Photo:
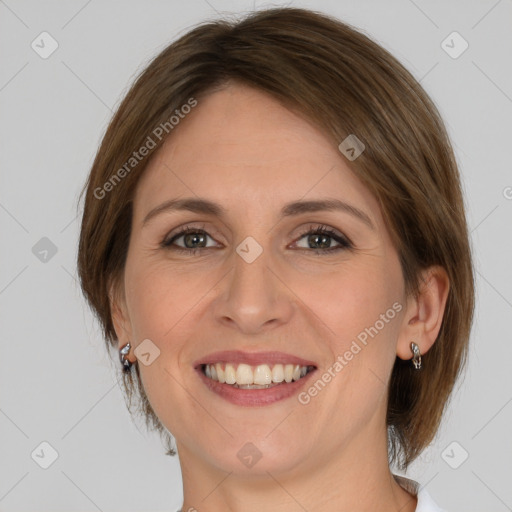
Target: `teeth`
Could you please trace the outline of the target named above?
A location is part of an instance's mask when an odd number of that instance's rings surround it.
[[[284,370],[283,365],[279,364],[280,365],[275,365],[272,369],[272,381],[276,383],[279,383],[284,381]]]
[[[263,364],[254,367],[250,365],[242,363],[239,364],[227,363],[206,364],[204,371],[207,377],[220,382],[247,389],[254,388],[263,388],[284,382],[288,383],[296,381],[305,376],[308,372],[308,367],[304,366],[289,364],[277,364],[273,365]]]
[[[217,379],[220,383],[225,383],[226,379],[225,378],[225,373],[220,364],[221,363],[217,363],[215,366],[216,369]]]
[[[272,371],[267,364],[257,366],[253,373],[253,383],[256,384],[261,385],[272,384]]]
[[[292,381],[293,375],[294,366],[289,364],[284,366],[284,377],[286,382],[289,383]]]
[[[254,384],[253,376],[253,372],[250,366],[246,364],[239,364],[236,373],[236,383],[240,385],[241,384]]]
[[[234,368],[232,364],[226,364],[225,367],[225,383],[228,384],[235,384],[236,382],[236,376]],[[209,365],[205,366],[208,368]]]

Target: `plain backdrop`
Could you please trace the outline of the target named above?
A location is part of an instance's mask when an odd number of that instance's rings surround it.
[[[152,57],[198,22],[211,18],[284,4],[225,0],[152,1],[74,0],[65,2],[49,1],[0,0],[0,224],[1,228],[0,303],[1,334],[0,365],[0,512],[81,511],[127,512],[174,511],[181,505],[182,485],[177,458],[165,457],[158,437],[130,421],[118,382],[119,361],[110,362],[99,330],[78,289],[75,260],[79,225],[76,210],[78,196],[110,117],[138,73]],[[436,103],[448,127],[462,174],[476,267],[477,307],[465,380],[457,387],[436,441],[408,471],[408,476],[419,481],[448,512],[504,512],[512,509],[512,365],[512,275],[511,264],[512,176],[510,163],[512,98],[512,0],[444,1],[409,0],[377,1],[288,1],[287,5],[319,9],[354,25],[388,49],[413,73]],[[40,54],[58,44],[57,50],[45,58]],[[453,58],[467,44],[467,50]]]

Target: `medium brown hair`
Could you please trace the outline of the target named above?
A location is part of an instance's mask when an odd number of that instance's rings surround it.
[[[151,134],[192,98],[197,99],[200,108],[201,98],[229,82],[238,82],[264,91],[320,128],[336,146],[350,134],[355,134],[366,146],[364,152],[348,165],[376,197],[399,257],[407,293],[416,295],[421,284],[420,271],[432,265],[441,265],[449,275],[450,287],[441,328],[436,342],[423,357],[423,370],[415,373],[410,364],[397,358],[390,379],[387,416],[390,461],[404,470],[434,438],[454,384],[465,363],[474,307],[474,273],[459,172],[449,138],[438,110],[416,79],[387,51],[350,25],[318,12],[295,8],[273,8],[252,13],[241,20],[214,20],[197,26],[164,49],[138,76],[110,122],[97,153],[84,189],[85,197],[78,252],[78,270],[84,294],[101,324],[108,348],[117,348],[109,300],[110,283],[121,284],[130,235],[134,192],[146,166],[165,139],[159,140],[144,159],[113,181],[114,174],[126,164],[133,152],[144,145]],[[130,400],[135,392],[146,423],[168,438],[168,455],[177,453],[169,446],[170,436],[154,412],[141,384],[138,363],[134,371],[125,376],[125,390]]]

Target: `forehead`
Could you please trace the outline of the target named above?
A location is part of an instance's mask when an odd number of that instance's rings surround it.
[[[273,209],[286,202],[303,198],[332,197],[349,198],[368,209],[378,209],[375,199],[355,175],[337,148],[319,129],[297,114],[287,109],[270,96],[259,90],[236,84],[198,100],[197,106],[181,120],[148,166],[138,185],[135,200],[135,213],[139,217],[156,204],[174,197],[196,195],[210,198],[222,203],[237,204],[240,208],[258,205]]]

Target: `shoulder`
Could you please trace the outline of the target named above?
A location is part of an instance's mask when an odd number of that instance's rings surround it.
[[[398,484],[402,486],[406,490],[417,496],[417,503],[416,512],[446,512],[438,506],[434,501],[426,489],[420,487],[418,483],[413,480],[397,475],[393,475]]]

